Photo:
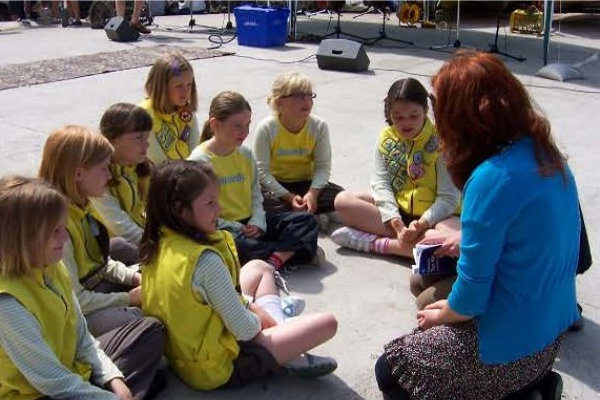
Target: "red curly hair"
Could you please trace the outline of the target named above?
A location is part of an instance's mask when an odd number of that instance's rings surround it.
[[[558,149],[550,133],[550,123],[537,108],[521,83],[496,56],[490,54],[463,50],[446,62],[432,78],[433,87],[435,94],[432,99],[436,124],[444,152],[447,158],[447,168],[456,186],[461,190],[474,169],[485,160],[497,153],[512,142],[528,135],[533,139],[537,164],[540,175],[550,175],[559,170],[564,175],[564,166],[565,158]]]

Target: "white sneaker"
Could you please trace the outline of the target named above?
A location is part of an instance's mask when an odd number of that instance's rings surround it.
[[[294,296],[281,297],[281,307],[284,314],[286,318],[290,318],[295,317],[301,314],[304,310],[306,305],[305,300],[299,297]]]
[[[288,374],[311,378],[320,376],[332,373],[337,368],[337,364],[336,360],[330,357],[318,356],[306,353],[285,365],[285,368]]]
[[[357,250],[364,252],[370,252],[371,244],[377,237],[376,235],[348,227],[342,227],[332,232],[331,237],[332,241],[340,246]]]

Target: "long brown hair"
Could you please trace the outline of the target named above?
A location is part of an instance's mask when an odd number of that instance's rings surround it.
[[[210,118],[214,118],[220,121],[225,121],[231,116],[240,112],[245,111],[251,112],[251,107],[247,100],[239,93],[231,91],[223,91],[218,94],[212,99],[209,110],[209,120],[205,121],[200,139],[200,143],[209,140],[213,135],[212,129],[210,125]]]
[[[169,80],[185,71],[191,71],[193,75],[193,69],[191,65],[180,52],[172,52],[164,55],[155,61],[147,77],[145,84],[145,90],[147,95],[151,100],[153,109],[166,114],[173,112],[175,108],[170,102],[168,95],[168,84]],[[198,104],[196,82],[194,77],[192,84],[191,97],[189,100],[189,106],[190,110],[195,112]]]
[[[54,230],[61,220],[66,218],[67,208],[67,199],[49,183],[41,180],[16,176],[0,178],[0,276],[9,278],[27,275],[35,268],[42,268],[47,261],[46,257],[49,243]]]
[[[161,227],[167,227],[199,243],[210,243],[206,235],[184,220],[182,213],[186,209],[191,211],[192,203],[211,184],[218,184],[218,179],[209,163],[201,161],[197,162],[184,160],[175,160],[166,162],[153,170],[150,182],[146,207],[146,223],[140,245],[140,255],[142,264],[149,264],[157,254],[160,238]]]
[[[549,175],[557,171],[564,173],[563,167],[565,159],[557,147],[551,135],[549,122],[536,107],[525,88],[519,81],[497,57],[490,54],[470,51],[464,51],[458,53],[443,65],[433,77],[432,82],[435,93],[434,112],[437,128],[447,160],[447,167],[456,186],[461,189],[475,168],[484,161],[514,141],[529,135],[533,140],[535,148],[535,156],[540,174]]]
[[[38,173],[38,177],[52,184],[71,200],[79,205],[85,205],[88,200],[80,191],[75,179],[77,167],[90,168],[112,156],[113,148],[108,139],[97,133],[92,132],[89,128],[77,125],[67,125],[53,132],[47,139],[44,145],[41,162]]]

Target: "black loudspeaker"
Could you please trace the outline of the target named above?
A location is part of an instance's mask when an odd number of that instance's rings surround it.
[[[140,33],[133,29],[130,25],[128,21],[124,20],[124,18],[119,16],[115,16],[109,20],[104,29],[109,39],[120,42],[126,42],[135,41],[139,39]]]
[[[325,69],[347,71],[363,71],[368,69],[370,61],[362,44],[355,41],[344,39],[326,39],[321,42],[316,55],[319,69]]]

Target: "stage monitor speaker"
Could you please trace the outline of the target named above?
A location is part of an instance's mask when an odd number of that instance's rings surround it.
[[[355,41],[344,39],[326,39],[321,41],[316,55],[318,66],[321,69],[348,71],[364,71],[368,69],[370,61],[362,44]]]
[[[124,18],[119,16],[115,16],[109,20],[105,27],[105,31],[109,39],[120,42],[129,42],[138,40],[140,33],[133,29],[128,22]]]

